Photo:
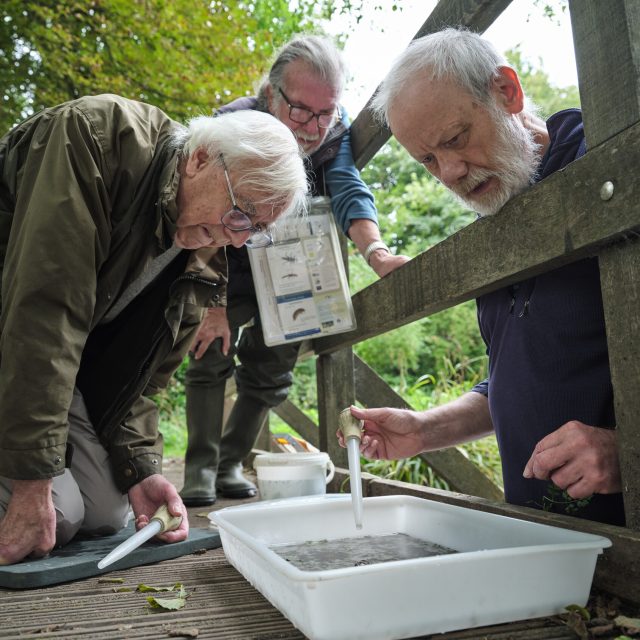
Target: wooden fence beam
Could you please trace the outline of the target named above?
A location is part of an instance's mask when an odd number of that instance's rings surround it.
[[[295,405],[287,399],[272,410],[285,422],[294,429],[303,438],[314,446],[319,448],[319,430],[317,425],[302,411]]]
[[[637,127],[640,120],[640,3],[635,0],[610,0],[606,3],[571,1],[570,6],[586,138],[588,149],[601,144],[620,133]],[[640,475],[637,470],[640,457],[640,396],[638,389],[640,382],[640,250],[636,239],[638,234],[632,233],[627,241],[599,252],[599,260],[616,418],[618,444],[627,526],[640,531]],[[628,202],[618,196],[620,185],[619,178],[613,170],[609,176],[605,166],[602,176],[603,197],[614,206],[609,215],[623,218],[629,207]],[[636,157],[634,164],[636,172],[640,163]]]
[[[336,466],[348,466],[348,461],[346,449],[340,447],[335,435],[338,425],[338,418],[340,411],[349,406],[355,401],[355,390],[353,352],[348,348],[331,354],[319,356],[316,363],[319,428],[319,447],[322,451],[326,451]]]
[[[496,215],[479,219],[356,294],[353,299],[358,326],[357,330],[313,340],[316,353],[328,353],[406,324],[478,296],[596,253],[604,247],[616,243],[640,229],[640,200],[637,194],[637,169],[640,164],[640,122],[513,199]],[[614,199],[607,201],[600,198],[601,185],[611,179],[616,186]]]

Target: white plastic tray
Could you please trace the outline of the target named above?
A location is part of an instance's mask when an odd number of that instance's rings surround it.
[[[390,640],[544,616],[562,612],[567,604],[586,605],[598,554],[612,543],[604,537],[548,526],[408,496],[371,497],[364,500],[363,529],[355,529],[350,496],[331,494],[324,496],[284,499],[225,508],[211,513],[209,517],[219,528],[224,551],[229,562],[300,630],[312,640]],[[387,535],[399,532],[457,550],[453,554],[320,571],[301,571],[268,548],[279,543],[293,544],[352,537]]]

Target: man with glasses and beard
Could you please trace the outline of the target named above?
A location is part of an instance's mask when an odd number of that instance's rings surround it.
[[[244,498],[256,495],[256,486],[242,475],[242,461],[250,451],[270,409],[286,399],[299,349],[299,342],[268,347],[264,343],[253,280],[246,249],[228,248],[229,286],[226,308],[209,309],[195,339],[186,377],[188,443],[185,461],[185,479],[181,495],[187,506],[213,505],[218,494],[231,498]],[[407,257],[393,254],[381,239],[373,196],[360,178],[351,153],[347,115],[339,104],[346,76],[342,57],[331,40],[315,36],[302,36],[292,40],[281,49],[255,97],[240,98],[220,109],[218,113],[250,109],[271,113],[291,130],[308,158],[306,167],[313,195],[330,196],[334,216],[338,225],[355,244],[371,268],[381,277],[407,262]],[[222,435],[226,380],[235,373],[238,394]],[[241,363],[236,367],[235,356]]]
[[[352,415],[364,421],[365,433],[361,445],[362,454],[371,458],[404,458],[495,433],[501,453],[506,500],[510,503],[553,511],[623,526],[625,522],[616,438],[614,409],[597,258],[588,258],[477,298],[478,320],[489,358],[489,378],[458,399],[423,413],[392,408],[352,409]],[[581,113],[578,109],[561,110],[544,123],[527,104],[517,74],[487,41],[469,31],[449,29],[413,41],[392,67],[374,100],[374,110],[413,157],[480,216],[493,215],[513,197],[586,153]]]

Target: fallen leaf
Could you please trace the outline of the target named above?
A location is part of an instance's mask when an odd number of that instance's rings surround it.
[[[148,596],[147,599],[149,606],[153,609],[160,608],[170,610],[177,610],[182,608],[185,606],[188,595],[181,583],[176,583],[175,587],[179,588],[176,594],[177,597],[173,598],[157,598],[153,596]]]
[[[624,616],[617,616],[614,620],[615,625],[623,629],[627,633],[634,635],[636,634],[640,634],[640,618],[632,618]]]
[[[584,621],[589,621],[591,616],[589,612],[586,608],[576,604],[570,604],[565,607],[566,610],[570,612],[576,612]]]
[[[172,586],[168,587],[158,587],[141,584],[138,584],[137,591],[142,592],[169,592],[173,591],[177,589],[182,589],[183,587],[182,583],[176,583]]]
[[[576,611],[571,611],[565,616],[565,623],[570,629],[574,631],[581,640],[588,640],[589,636],[586,626],[585,621],[580,613]]]

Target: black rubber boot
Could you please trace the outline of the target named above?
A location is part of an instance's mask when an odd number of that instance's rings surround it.
[[[184,484],[180,494],[185,505],[189,507],[196,506],[206,506],[214,504],[216,500],[216,479],[218,466],[224,407],[225,383],[215,387],[195,386],[186,386],[186,408],[188,439],[185,461]]]
[[[226,498],[239,499],[251,497],[257,495],[257,487],[242,475],[242,462],[250,452],[259,433],[268,415],[270,407],[246,395],[239,394],[228,418],[227,423],[220,446],[220,460],[216,484],[217,491]]]

